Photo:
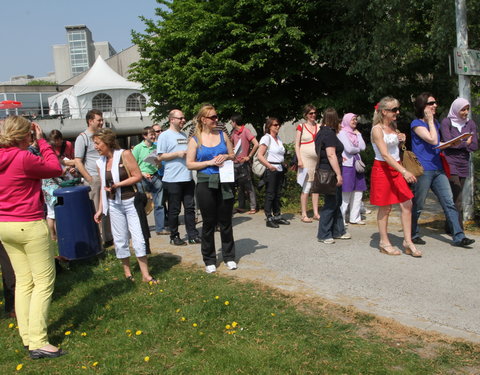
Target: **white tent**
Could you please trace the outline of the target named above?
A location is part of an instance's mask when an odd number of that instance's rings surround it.
[[[95,108],[102,111],[106,117],[135,117],[141,115],[147,117],[150,111],[149,108],[145,108],[145,102],[149,98],[141,92],[141,84],[129,81],[117,73],[105,63],[101,56],[98,56],[97,60],[84,77],[75,85],[49,98],[50,114],[62,114],[73,119],[84,118],[89,109]]]

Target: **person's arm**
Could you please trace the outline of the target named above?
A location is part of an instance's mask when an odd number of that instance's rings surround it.
[[[366,145],[361,133],[357,130],[356,131],[357,137],[359,142],[359,146],[360,151],[364,151],[366,149]]]
[[[354,146],[348,137],[348,135],[344,132],[340,132],[338,135],[339,140],[341,141],[344,147],[345,152],[348,154],[358,154],[361,150],[359,146]]]
[[[434,117],[432,111],[427,108],[426,107],[425,111],[425,116],[424,121],[427,123],[428,129],[423,126],[417,126],[413,128],[413,130],[417,136],[418,136],[424,141],[432,145],[437,146],[439,142],[438,141],[438,133],[435,124]]]
[[[99,200],[98,208],[94,216],[94,220],[96,223],[100,223],[102,221],[103,213],[103,195],[104,194],[100,193]],[[97,172],[100,177],[100,171],[98,167],[97,168]],[[102,191],[103,186],[102,185],[101,190],[102,192],[103,190]]]
[[[275,171],[277,170],[276,167],[269,163],[265,157],[265,155],[267,151],[268,148],[266,144],[260,144],[259,149],[257,155],[258,159],[260,162],[262,164],[268,169],[271,171]]]
[[[295,144],[295,151],[297,159],[297,163],[299,168],[303,168],[303,161],[301,157],[300,146],[301,140],[301,136],[302,132],[297,127],[296,131]]]
[[[253,145],[252,148],[249,153],[247,157],[248,157],[248,160],[246,161],[250,161],[253,157],[257,151],[259,147],[259,143],[257,139],[254,137],[253,137],[250,142]]]
[[[28,177],[43,179],[62,176],[63,170],[56,154],[52,148],[45,139],[41,138],[41,135],[37,135],[37,142],[42,158],[31,153],[26,153],[23,161],[23,165],[25,173]]]
[[[404,179],[409,183],[416,182],[416,178],[413,174],[408,171],[399,163],[388,153],[388,149],[383,137],[383,133],[382,129],[378,126],[377,126],[372,129],[372,140],[376,145],[383,158],[387,163],[389,165],[403,175]]]
[[[340,167],[338,161],[336,154],[336,147],[326,147],[325,149],[329,163],[336,175],[337,179],[337,185],[335,186],[340,186],[343,184],[343,180]]]
[[[76,140],[75,145],[75,158],[74,160],[76,168],[83,177],[88,183],[92,183],[93,177],[89,174],[84,165],[83,160],[86,158],[87,146],[85,143],[85,137],[88,143],[88,136],[84,133],[80,133]]]
[[[193,137],[189,139],[188,146],[186,153],[186,164],[188,169],[193,170],[200,170],[206,168],[206,167],[216,165],[215,160],[215,158],[212,159],[207,161],[196,161],[197,145],[197,143]]]
[[[473,120],[470,120],[471,124],[472,124],[471,129],[472,136],[471,137],[467,139],[467,149],[469,152],[473,152],[478,150],[478,141],[477,126]]]

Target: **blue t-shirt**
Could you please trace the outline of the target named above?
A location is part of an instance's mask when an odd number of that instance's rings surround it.
[[[207,147],[203,145],[197,148],[196,161],[207,161],[211,160],[216,156],[220,154],[228,154],[228,151],[223,134],[223,132],[219,132],[220,138],[220,143],[215,146],[211,147]],[[218,174],[219,170],[218,166],[210,166],[198,171],[205,174]],[[198,142],[197,137],[193,138]]]
[[[170,129],[161,133],[157,142],[157,154],[170,153],[180,151],[186,151],[188,140],[186,134],[182,132],[177,132]],[[174,159],[165,161],[163,181],[166,182],[187,182],[192,180],[192,172],[186,168],[186,158],[176,158]]]
[[[441,150],[435,149],[436,145],[432,145],[428,143],[423,140],[414,132],[414,128],[420,126],[425,128],[429,130],[428,124],[423,121],[419,119],[414,119],[411,124],[412,150],[415,154],[423,167],[425,171],[443,170],[442,161],[441,163],[440,154]],[[440,141],[440,131],[439,129],[440,125],[438,121],[434,120],[435,125],[437,129],[438,137],[438,141],[437,146]]]

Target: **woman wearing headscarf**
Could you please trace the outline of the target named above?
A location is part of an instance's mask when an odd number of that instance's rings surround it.
[[[315,169],[317,161],[317,155],[315,149],[315,145],[314,141],[320,126],[316,121],[317,113],[316,107],[308,103],[304,108],[303,113],[304,119],[307,120],[303,123],[298,125],[296,129],[295,150],[299,169],[298,173],[302,173],[304,168],[308,170],[302,186],[302,190],[300,198],[301,206],[301,221],[305,223],[311,223],[314,221],[307,214],[307,209],[308,197],[313,182]],[[312,193],[313,219],[318,220],[320,218],[318,209],[319,193]]]
[[[446,142],[463,134],[473,134],[469,137],[464,139],[459,142],[444,149],[444,151],[450,170],[449,182],[452,190],[453,198],[455,205],[459,215],[459,224],[463,230],[463,210],[462,193],[464,184],[466,179],[469,175],[469,167],[470,153],[476,151],[478,148],[477,125],[473,120],[468,118],[470,107],[468,100],[461,98],[457,98],[451,105],[448,115],[442,122],[440,130],[442,142]]]
[[[358,172],[355,166],[356,161],[361,161],[360,152],[365,150],[366,146],[361,134],[357,129],[357,115],[352,113],[348,113],[343,116],[341,126],[341,130],[337,136],[344,146],[344,150],[342,154],[343,159],[342,168],[342,176],[343,180],[342,189],[342,203],[341,210],[344,221],[346,221],[346,217],[347,209],[350,208],[349,219],[349,223],[354,224],[364,225],[366,221],[362,221],[360,212],[363,192],[366,188],[365,176],[364,172]]]
[[[44,138],[40,126],[20,116],[10,116],[0,127],[0,240],[3,244],[12,264],[16,276],[15,307],[20,336],[32,359],[59,357],[66,353],[49,343],[47,334],[48,314],[55,283],[55,266],[52,248],[50,244],[47,225],[44,219],[43,198],[41,187],[41,179],[61,176],[62,169],[54,151]],[[33,154],[27,150],[31,142],[32,132],[36,137],[41,157]]]

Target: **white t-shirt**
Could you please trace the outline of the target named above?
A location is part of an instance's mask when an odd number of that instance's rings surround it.
[[[276,140],[269,134],[265,134],[261,139],[259,143],[261,145],[263,144],[267,146],[267,153],[268,151],[267,161],[273,165],[279,172],[283,170],[282,164],[284,160],[285,149],[281,140],[278,136]]]

